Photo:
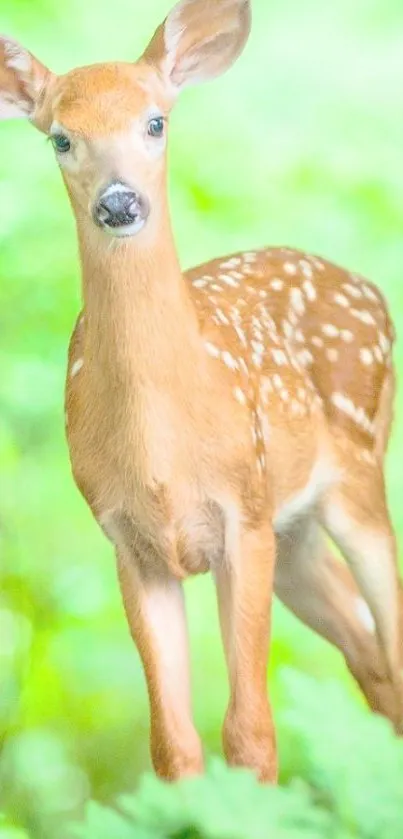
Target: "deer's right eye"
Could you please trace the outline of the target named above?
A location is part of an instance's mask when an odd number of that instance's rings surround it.
[[[62,134],[57,134],[52,136],[52,142],[55,149],[60,155],[66,153],[70,150],[71,146],[70,139],[69,141],[68,137]]]

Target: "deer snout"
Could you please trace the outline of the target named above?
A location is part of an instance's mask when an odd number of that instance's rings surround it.
[[[112,183],[100,195],[94,209],[94,219],[99,226],[107,230],[116,236],[127,236],[136,234],[144,226],[149,214],[149,203],[143,196],[121,183]]]

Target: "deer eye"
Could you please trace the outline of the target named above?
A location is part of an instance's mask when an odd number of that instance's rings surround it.
[[[149,121],[148,126],[148,132],[149,136],[156,138],[161,138],[164,133],[164,121],[163,117],[154,117]]]
[[[69,141],[68,137],[62,134],[56,134],[52,136],[52,142],[55,149],[58,153],[62,154],[66,153],[70,150],[71,146],[70,139]]]

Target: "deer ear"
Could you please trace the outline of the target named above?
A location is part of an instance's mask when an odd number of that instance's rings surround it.
[[[32,119],[46,86],[52,75],[33,55],[22,47],[19,43],[4,36],[0,36],[0,120],[16,118],[25,118]]]
[[[172,11],[156,32],[142,58],[155,65],[174,94],[189,85],[195,84],[215,78],[229,69],[241,53],[247,41],[250,32],[251,22],[250,0],[182,0]]]

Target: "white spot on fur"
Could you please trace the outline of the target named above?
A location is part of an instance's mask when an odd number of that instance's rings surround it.
[[[337,337],[339,334],[339,330],[335,325],[331,324],[323,324],[322,327],[322,332],[329,337]]]
[[[322,338],[318,336],[312,336],[311,339],[311,343],[318,348],[322,348],[324,346],[324,342]]]
[[[253,352],[252,355],[252,362],[256,368],[260,369],[262,367],[263,357],[261,353]]]
[[[305,277],[308,279],[312,279],[313,275],[313,271],[311,265],[307,260],[303,259],[299,260],[299,264]]]
[[[340,336],[344,342],[349,343],[353,342],[354,337],[353,333],[349,330],[343,329],[340,332]]]
[[[220,274],[218,278],[219,280],[223,282],[227,285],[234,288],[238,288],[239,284],[239,282],[231,276],[227,274]]]
[[[364,310],[358,310],[352,307],[350,310],[352,316],[364,323],[368,325],[376,325],[376,321],[374,317],[368,311]]]
[[[351,305],[348,299],[345,295],[338,293],[334,295],[334,302],[342,307],[347,308]]]
[[[297,268],[295,264],[290,262],[285,262],[283,266],[285,272],[290,275],[296,275],[297,273]]]
[[[235,257],[230,259],[226,262],[221,263],[221,268],[226,269],[231,269],[236,268],[241,265],[241,261],[240,258]]]
[[[240,404],[245,405],[247,401],[244,391],[239,387],[234,388],[234,394],[236,399]]]
[[[372,635],[374,635],[376,631],[376,626],[375,621],[369,608],[366,602],[361,598],[356,598],[356,610],[360,621],[367,631]]]
[[[363,364],[368,366],[372,364],[374,359],[373,360],[373,355],[371,351],[369,349],[365,348],[361,348],[360,351],[360,358]]]
[[[366,298],[372,302],[380,304],[380,300],[377,294],[366,284],[362,284],[361,286],[363,293]]]
[[[339,353],[337,349],[333,348],[328,348],[326,351],[326,355],[329,361],[333,363],[338,361],[339,357]]]
[[[222,360],[223,360],[225,364],[229,369],[236,370],[238,369],[238,364],[236,360],[231,354],[231,353],[227,351],[223,351],[225,352],[222,352]]]
[[[391,343],[389,339],[381,332],[379,334],[379,344],[383,353],[386,355],[390,350],[391,348]]]
[[[291,339],[293,337],[294,331],[293,327],[292,326],[289,321],[284,320],[283,323],[283,330],[284,334],[287,339]]]
[[[234,324],[234,329],[239,340],[241,344],[245,349],[248,345],[247,339],[245,333],[242,329],[241,327],[236,324]]]
[[[288,361],[287,357],[284,351],[277,349],[272,349],[271,353],[274,363],[278,365],[279,366],[285,365],[289,362]]]
[[[263,342],[258,340],[252,339],[251,341],[251,345],[252,349],[260,355],[263,355],[265,348]]]
[[[316,300],[317,295],[316,290],[313,284],[310,280],[305,280],[303,284],[303,289],[306,295],[308,300],[312,302]]]
[[[216,317],[218,321],[222,323],[224,325],[229,325],[229,320],[222,310],[218,307],[215,312]]]
[[[312,354],[309,350],[305,349],[298,353],[298,360],[304,367],[309,365],[313,363],[314,359],[313,355]]]
[[[305,307],[302,293],[300,289],[292,288],[290,294],[291,304],[298,315],[303,315],[305,311]]]
[[[220,355],[220,350],[214,345],[210,342],[205,342],[205,346],[208,353],[211,357],[218,358]]]
[[[75,377],[80,371],[82,369],[84,362],[82,358],[80,358],[74,362],[71,368],[71,378]]]
[[[334,406],[352,419],[355,423],[363,428],[369,434],[373,435],[374,431],[374,424],[367,416],[363,408],[356,406],[350,398],[343,394],[338,392],[332,393],[331,401]]]
[[[309,258],[312,263],[317,270],[321,271],[325,271],[325,266],[324,264],[321,260],[314,256],[310,256]]]
[[[347,294],[356,299],[360,299],[362,298],[362,294],[360,289],[356,286],[352,285],[348,283],[344,283],[342,287],[346,292]]]
[[[277,291],[281,291],[284,287],[284,281],[278,278],[274,278],[270,283],[270,286],[272,290]]]

